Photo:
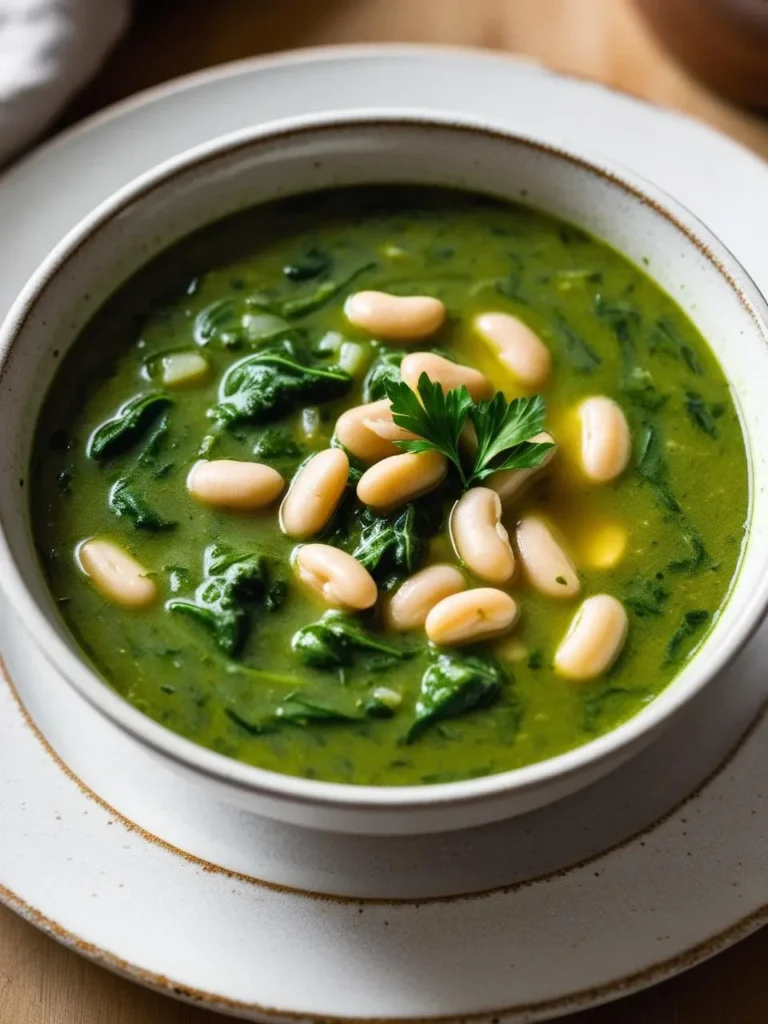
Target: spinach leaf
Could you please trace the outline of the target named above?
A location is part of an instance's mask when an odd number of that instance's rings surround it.
[[[527,663],[528,668],[532,670],[539,670],[544,665],[544,659],[543,652],[537,649],[532,652],[528,658]]]
[[[413,656],[413,652],[397,648],[371,634],[355,620],[339,611],[329,610],[316,622],[303,627],[294,634],[291,647],[306,665],[317,668],[334,669],[352,664],[355,653],[371,654],[384,657],[377,658],[376,667],[385,667],[393,661],[405,660]]]
[[[624,589],[622,596],[623,603],[632,609],[638,617],[655,617],[663,614],[665,604],[670,595],[669,591],[656,577],[647,577],[637,576],[628,582]]]
[[[680,626],[672,636],[666,647],[662,664],[671,664],[676,663],[684,652],[684,648],[689,647],[689,642],[702,628],[709,621],[710,613],[705,610],[692,610],[684,613]]]
[[[366,404],[386,397],[386,384],[401,382],[400,366],[404,357],[405,352],[380,346],[377,351],[377,355],[366,376],[363,383],[363,399]]]
[[[166,609],[171,612],[183,614],[194,620],[210,633],[217,647],[228,656],[236,657],[246,639],[248,614],[246,603],[266,596],[268,586],[267,561],[260,555],[238,555],[225,545],[213,544],[207,548],[204,557],[204,579],[195,592],[193,599],[174,598],[166,602]]]
[[[411,503],[407,505],[404,511],[394,519],[374,517],[366,509],[361,516],[365,524],[361,532],[358,544],[352,554],[380,583],[383,578],[394,575],[409,576],[419,568],[425,552],[425,545],[417,534],[415,506]]]
[[[685,407],[692,422],[704,433],[714,439],[718,437],[716,420],[724,412],[724,406],[720,403],[707,403],[699,393],[692,391],[685,391]]]
[[[272,712],[257,719],[247,718],[233,709],[226,708],[225,713],[234,723],[252,736],[260,736],[274,732],[281,725],[305,726],[312,722],[337,723],[362,721],[365,716],[337,705],[315,699],[299,692],[294,692],[287,695]]]
[[[691,372],[697,375],[703,375],[704,371],[695,353],[686,343],[672,319],[668,317],[663,317],[656,321],[653,342],[663,351],[674,358],[682,359],[688,367]]]
[[[332,256],[327,252],[316,247],[311,247],[303,256],[291,263],[286,264],[283,268],[283,274],[292,281],[301,282],[319,277],[329,272],[332,265]]]
[[[496,292],[508,299],[523,305],[527,305],[528,301],[524,293],[522,285],[525,269],[525,265],[522,257],[515,253],[509,253],[510,269],[506,277],[498,280],[495,284]]]
[[[267,611],[272,612],[277,611],[283,605],[288,594],[288,585],[286,581],[282,580],[275,580],[270,585],[266,593],[264,600],[264,604]]]
[[[406,743],[413,743],[431,726],[441,720],[458,717],[472,710],[489,706],[500,696],[502,686],[510,680],[500,665],[493,659],[451,652],[453,653],[437,653],[433,662],[423,674],[413,722],[406,736]]]
[[[668,469],[663,449],[663,444],[659,428],[646,423],[642,428],[640,436],[637,466],[638,475],[652,487],[655,493],[658,503],[671,512],[681,512],[680,506],[668,484]]]
[[[156,532],[169,530],[177,525],[176,521],[167,519],[151,507],[146,498],[132,486],[128,478],[122,478],[115,483],[110,491],[108,501],[109,507],[116,516],[129,518],[132,522],[135,528]]]
[[[673,560],[668,563],[668,569],[675,572],[695,573],[711,561],[709,555],[701,538],[692,528],[688,528],[682,535],[683,542],[687,545],[689,552],[687,556]]]
[[[607,299],[603,294],[598,294],[595,298],[595,313],[599,318],[604,320],[615,329],[619,327],[629,328],[639,326],[641,319],[639,311],[630,303],[620,300]]]
[[[601,358],[591,349],[585,340],[572,326],[559,310],[556,315],[555,326],[555,339],[566,360],[574,371],[579,374],[588,374],[593,372],[602,362]]]
[[[296,319],[312,313],[346,290],[361,275],[377,267],[377,263],[369,263],[358,268],[345,278],[341,280],[330,280],[324,281],[317,285],[313,291],[308,294],[294,298],[285,300],[279,305],[279,314],[288,319]]]
[[[216,341],[226,348],[235,348],[243,343],[244,337],[236,303],[233,298],[224,298],[217,300],[196,315],[194,327],[194,337],[197,344],[204,346]]]
[[[659,392],[654,383],[652,375],[640,366],[636,365],[629,369],[628,373],[622,379],[620,386],[622,391],[635,406],[650,411],[656,411],[667,403],[668,396]]]
[[[340,722],[360,721],[363,716],[345,710],[338,706],[319,701],[297,692],[290,695],[279,705],[275,712],[275,718],[279,721],[288,722],[299,725],[304,725],[311,721]]]
[[[267,461],[302,458],[306,453],[304,446],[300,445],[291,437],[289,432],[283,428],[271,427],[265,429],[259,436],[253,446],[253,453],[259,460]]]
[[[199,345],[204,346],[216,343],[227,349],[237,349],[247,342],[252,344],[275,339],[293,331],[288,321],[275,310],[267,296],[253,295],[244,300],[248,310],[241,315],[242,299],[224,298],[216,301],[201,311],[195,319],[194,338]]]
[[[171,405],[173,401],[162,391],[153,391],[138,395],[123,404],[113,417],[95,429],[91,435],[87,447],[87,455],[94,460],[98,460],[122,454],[138,442],[161,411]]]
[[[208,413],[213,419],[226,426],[242,420],[263,422],[280,417],[308,401],[330,401],[347,393],[352,388],[353,378],[345,371],[337,367],[310,365],[309,360],[281,348],[267,349],[248,356],[234,364],[225,374],[220,384],[218,404]]]
[[[253,736],[261,736],[274,730],[262,722],[255,722],[245,719],[237,712],[229,708],[225,708],[224,713],[228,718],[246,732]]]
[[[138,455],[137,465],[150,470],[155,478],[165,475],[167,462],[161,462],[161,456],[168,440],[169,430],[167,415],[163,415],[152,430]]]
[[[678,330],[672,318],[668,316],[661,316],[656,322],[650,340],[650,352],[659,352],[670,356],[674,359],[681,359],[691,372],[699,378],[704,372],[696,354],[688,344]]]
[[[654,384],[652,375],[639,364],[635,336],[642,321],[639,311],[631,304],[625,301],[607,299],[602,295],[597,295],[595,301],[595,314],[612,327],[618,344],[622,363],[622,373],[620,383],[621,390],[633,404],[648,410],[656,410],[665,404],[667,397],[659,392]]]

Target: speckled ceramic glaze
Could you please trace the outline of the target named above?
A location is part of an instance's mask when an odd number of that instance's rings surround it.
[[[176,159],[124,188],[81,223],[39,268],[12,309],[1,332],[0,431],[6,442],[0,456],[0,579],[8,599],[18,608],[31,636],[61,676],[101,712],[145,746],[213,792],[262,814],[297,824],[329,830],[398,834],[461,828],[519,814],[567,795],[611,770],[647,743],[732,657],[761,620],[768,597],[768,537],[751,530],[734,592],[697,655],[671,686],[643,712],[613,732],[565,755],[509,773],[452,784],[403,788],[352,787],[278,775],[227,759],[166,730],[128,705],[92,673],[58,617],[40,572],[29,534],[24,483],[38,408],[59,359],[103,300],[145,261],[190,231],[244,207],[283,195],[338,185],[405,181],[469,188],[527,202],[583,227],[640,263],[679,302],[704,334],[725,369],[749,439],[754,522],[764,518],[768,411],[754,380],[768,379],[764,301],[735,260],[693,216],[653,186],[575,146],[556,148],[531,137],[495,130],[476,118],[374,110],[285,121],[224,138]]]

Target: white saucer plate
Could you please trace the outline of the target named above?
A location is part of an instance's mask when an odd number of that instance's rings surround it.
[[[323,835],[265,822],[209,799],[142,752],[54,679],[41,656],[31,659],[11,610],[1,608],[0,643],[11,684],[0,687],[0,897],[25,916],[86,955],[145,984],[251,1019],[417,1020],[427,1018],[533,1021],[616,997],[688,967],[758,926],[767,914],[765,765],[768,632],[764,629],[735,663],[649,751],[592,788],[550,808],[507,823],[455,835],[387,840]],[[0,180],[0,238],[13,256],[0,279],[0,312],[4,312],[37,262],[79,218],[128,179],[192,145],[249,124],[317,110],[390,106],[460,111],[562,143],[573,137],[654,180],[714,229],[763,288],[768,288],[762,243],[768,224],[768,175],[761,161],[703,126],[593,84],[505,58],[464,50],[370,47],[300,54],[243,63],[193,77],[121,105],[33,154]]]

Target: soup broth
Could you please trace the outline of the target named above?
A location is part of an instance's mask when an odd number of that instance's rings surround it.
[[[189,237],[154,260],[108,300],[62,363],[40,419],[30,473],[34,528],[43,568],[60,612],[99,675],[130,703],[170,729],[230,757],[279,772],[345,783],[397,785],[454,781],[521,767],[569,750],[610,730],[655,699],[700,645],[727,596],[738,563],[748,512],[746,455],[739,420],[723,373],[701,336],[675,303],[640,269],[583,231],[524,206],[435,189],[381,187],[338,191],[296,198],[247,211]],[[552,460],[503,508],[503,523],[513,539],[517,524],[532,517],[546,524],[575,567],[578,595],[552,597],[535,586],[516,545],[516,573],[499,584],[476,578],[456,556],[449,531],[449,513],[465,488],[454,465],[431,491],[388,509],[366,510],[355,489],[371,463],[350,457],[349,483],[330,522],[308,541],[359,555],[377,584],[380,599],[373,609],[335,611],[299,581],[294,566],[299,541],[282,533],[277,516],[282,494],[256,513],[218,507],[188,493],[187,477],[197,462],[226,459],[266,464],[288,484],[310,455],[328,449],[343,411],[386,396],[408,352],[429,352],[480,371],[507,402],[539,392],[546,406],[545,427],[557,444]],[[434,646],[421,629],[397,631],[382,610],[407,577],[435,562],[456,565],[469,588],[488,587],[511,594],[520,615],[512,628],[478,644]],[[618,658],[595,677],[576,681],[555,669],[555,656],[583,599],[602,593],[621,601],[629,624]],[[437,298],[448,311],[443,325],[421,341],[388,341],[351,322],[344,309],[350,295],[368,291]],[[579,404],[594,395],[617,402],[629,426],[632,452],[626,469],[605,483],[584,476]],[[88,575],[83,542],[93,537],[112,540],[146,569],[156,597],[145,608],[114,604]],[[524,386],[476,326],[478,316],[508,313],[532,329],[550,352],[552,368],[541,387]],[[317,375],[316,384],[280,390],[285,361]],[[257,353],[276,355],[253,377],[243,361]]]

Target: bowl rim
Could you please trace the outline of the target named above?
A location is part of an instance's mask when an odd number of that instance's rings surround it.
[[[261,768],[218,753],[168,729],[131,705],[60,637],[28,589],[9,542],[0,513],[0,588],[18,615],[32,641],[48,662],[91,706],[140,743],[183,768],[225,786],[273,800],[329,810],[401,811],[481,803],[506,794],[531,792],[555,780],[589,770],[623,751],[631,752],[667,722],[740,652],[768,612],[768,571],[730,632],[712,651],[705,669],[696,650],[690,661],[647,706],[609,732],[558,755],[525,766],[477,778],[434,784],[373,786],[308,779]],[[358,111],[339,110],[275,120],[226,134],[182,152],[132,180],[100,204],[69,231],[32,274],[0,326],[0,383],[5,375],[11,350],[41,296],[91,236],[131,206],[190,170],[254,146],[301,136],[350,129],[434,129],[521,145],[589,173],[619,189],[660,215],[703,255],[734,292],[768,347],[768,302],[734,255],[693,213],[658,186],[591,149],[574,144],[574,148],[500,126],[476,116],[429,110],[415,112],[394,108],[374,108]],[[750,511],[738,563],[721,608],[730,600],[737,587],[756,532],[752,510],[753,458],[749,428],[739,409],[749,468]],[[768,550],[761,555],[768,568]],[[688,674],[699,663],[699,672]]]

